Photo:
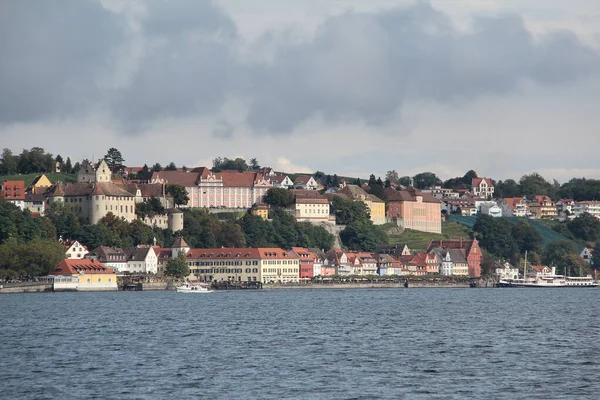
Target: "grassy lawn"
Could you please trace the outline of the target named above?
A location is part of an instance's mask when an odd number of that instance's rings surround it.
[[[0,175],[0,183],[8,180],[23,180],[25,183],[25,187],[28,187],[30,184],[39,174],[34,173],[32,174],[24,174],[4,175]],[[46,173],[47,178],[54,184],[60,181],[65,183],[74,182],[78,181],[76,175],[72,174],[64,174],[50,173]]]
[[[407,229],[400,236],[389,236],[389,243],[392,244],[398,242],[406,244],[411,250],[418,251],[424,251],[431,240],[450,239],[470,239],[471,230],[466,226],[450,221],[444,221],[442,224],[442,234],[430,233]]]

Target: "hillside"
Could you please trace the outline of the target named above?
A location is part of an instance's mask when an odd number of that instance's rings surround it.
[[[11,180],[23,180],[25,183],[25,187],[29,187],[30,183],[40,174],[34,173],[30,174],[22,174],[4,175],[0,175],[0,182]],[[45,173],[46,177],[53,183],[62,182],[76,182],[77,180],[76,175],[72,174],[50,173]]]
[[[452,239],[470,239],[472,231],[467,227],[452,221],[444,221],[442,224],[442,234],[430,233],[407,229],[401,235],[391,235],[389,238],[389,243],[391,244],[399,242],[407,245],[411,250],[418,251],[424,251],[431,240]]]

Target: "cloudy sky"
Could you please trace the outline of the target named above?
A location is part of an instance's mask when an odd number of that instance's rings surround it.
[[[462,175],[470,168],[495,179],[517,178],[532,171],[563,181],[573,176],[600,177],[600,2],[588,0],[442,0],[420,1],[390,0],[147,0],[47,0],[10,0],[0,2],[0,148],[8,147],[17,153],[34,145],[75,160],[102,157],[110,146],[120,149],[128,166],[174,162],[179,166],[210,166],[213,157],[256,157],[261,164],[289,172],[314,171],[364,177],[394,169],[404,176],[430,170],[445,178]]]

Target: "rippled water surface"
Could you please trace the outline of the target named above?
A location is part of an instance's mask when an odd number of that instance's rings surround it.
[[[204,294],[179,294],[170,292],[63,293],[0,295],[1,315],[0,399],[167,399],[205,398],[210,399],[526,399],[600,399],[600,289],[408,289],[239,291]]]

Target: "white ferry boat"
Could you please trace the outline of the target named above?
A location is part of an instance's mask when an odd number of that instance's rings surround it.
[[[590,276],[584,277],[568,277],[561,275],[544,275],[546,276],[530,277],[522,279],[507,279],[498,281],[497,287],[527,287],[544,288],[577,287],[597,287],[598,283]]]
[[[206,286],[198,284],[192,284],[187,282],[182,285],[177,287],[176,288],[177,293],[209,293],[214,291],[210,289]]]

